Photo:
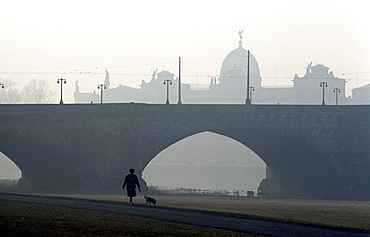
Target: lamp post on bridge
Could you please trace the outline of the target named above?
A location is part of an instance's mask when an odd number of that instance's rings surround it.
[[[181,99],[181,57],[179,57],[179,80],[178,78],[179,82],[179,86],[178,91],[179,89],[178,94],[178,104],[182,104]]]
[[[166,104],[169,104],[169,86],[172,85],[172,81],[168,79],[167,79],[165,80],[164,81],[164,85],[167,85],[167,97]]]
[[[246,105],[250,105],[251,103],[251,99],[249,94],[250,90],[249,91],[250,85],[250,52],[248,49],[247,54],[247,80],[246,84],[247,82],[247,87],[246,89],[247,93],[246,98]]]
[[[250,91],[250,104],[252,104],[252,91],[255,91],[255,88],[252,86],[249,87]]]
[[[2,83],[0,83],[0,88],[4,88],[4,84]],[[1,104],[1,100],[0,102]]]
[[[338,93],[340,93],[340,89],[338,88],[334,88],[334,89],[333,93],[334,92],[336,96],[336,105],[338,105]]]
[[[323,89],[322,104],[323,105],[325,105],[325,87],[326,87],[329,85],[325,82],[321,82],[320,85],[320,87],[324,88]]]
[[[61,79],[57,79],[57,83],[59,84],[60,82],[61,86],[61,95],[60,104],[63,104],[63,84],[66,84],[66,79],[60,78]]]
[[[106,85],[102,84],[99,84],[98,87],[99,90],[100,88],[101,92],[101,105],[103,102],[103,89],[106,89]]]

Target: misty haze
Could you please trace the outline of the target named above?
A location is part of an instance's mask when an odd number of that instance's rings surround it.
[[[167,189],[186,188],[191,188],[204,190],[233,191],[237,190],[244,191],[252,190],[256,192],[259,184],[262,179],[266,177],[266,165],[260,158],[249,149],[243,145],[229,138],[216,134],[206,132],[186,138],[169,147],[156,156],[147,166],[143,173],[143,177],[147,182],[149,186],[156,186]]]
[[[54,189],[54,182],[60,182],[60,190],[67,190],[69,182],[77,191],[84,187],[87,191],[116,190],[130,166],[136,166],[138,176],[150,186],[168,188],[189,188],[217,190],[252,190],[256,192],[261,180],[269,178],[278,196],[293,195],[329,197],[334,194],[343,198],[368,195],[368,137],[367,109],[370,103],[370,46],[369,15],[363,2],[357,1],[349,5],[347,1],[322,1],[314,0],[308,3],[302,1],[254,2],[199,2],[196,7],[188,3],[163,2],[127,3],[124,7],[116,3],[105,4],[65,3],[27,3],[19,4],[9,1],[0,10],[2,37],[0,48],[0,89],[1,117],[0,132],[4,135],[1,151],[22,168],[24,180],[31,179],[41,189]],[[22,173],[7,158],[0,158],[1,179],[18,179]],[[57,17],[61,12],[69,17]]]

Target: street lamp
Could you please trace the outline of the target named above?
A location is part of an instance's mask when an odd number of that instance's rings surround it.
[[[340,89],[338,88],[334,88],[334,91],[333,91],[336,95],[336,105],[338,105],[338,93],[340,93]]]
[[[100,88],[101,92],[101,105],[103,102],[103,89],[106,89],[106,85],[102,84],[99,84],[98,87],[99,90]]]
[[[167,99],[166,104],[169,104],[169,86],[172,85],[172,81],[168,79],[167,79],[165,80],[164,81],[164,85],[167,85]]]
[[[246,105],[250,105],[251,104],[249,92],[250,92],[248,88],[250,88],[250,52],[248,49],[247,54],[247,86],[246,90],[247,92],[246,101]]]
[[[60,82],[61,86],[61,95],[60,104],[63,104],[63,98],[62,100],[63,96],[62,98],[63,90],[63,84],[66,84],[66,79],[60,78],[61,79],[57,79],[57,83],[59,84]]]
[[[250,104],[252,104],[252,91],[255,91],[255,88],[252,86],[249,87],[250,91]]]
[[[4,88],[4,84],[2,83],[0,83],[1,88]],[[1,104],[1,100],[0,102]]]
[[[181,99],[181,57],[179,57],[179,85],[178,100],[178,104],[182,104]]]
[[[322,105],[325,105],[325,98],[324,100],[325,96],[325,89],[324,88],[328,86],[329,85],[325,82],[321,82],[320,85],[321,88],[322,86],[323,90],[322,103]]]

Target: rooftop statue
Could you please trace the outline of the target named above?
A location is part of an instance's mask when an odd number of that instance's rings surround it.
[[[152,73],[152,80],[151,78],[152,81],[156,79],[156,76],[158,69],[151,69]]]
[[[108,70],[105,70],[106,74],[105,80],[104,84],[109,88],[110,84],[109,78],[110,80],[110,78]]]
[[[75,92],[79,93],[79,88],[78,81],[75,81],[75,85],[76,91]]]
[[[311,70],[312,64],[312,62],[308,63],[307,62],[306,73],[307,74],[309,74]]]
[[[240,40],[242,40],[243,39],[242,34],[244,30],[240,30],[237,32],[239,35]]]

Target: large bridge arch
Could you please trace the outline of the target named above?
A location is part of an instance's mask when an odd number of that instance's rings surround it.
[[[243,144],[229,137],[216,133],[205,131],[187,137],[169,146],[163,150],[150,161],[144,168],[143,178],[152,186],[156,186],[166,188],[193,188],[205,190],[226,190],[230,191],[235,190],[256,190],[259,184],[266,176],[266,164],[256,154]],[[193,182],[196,177],[199,181]]]

